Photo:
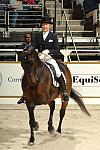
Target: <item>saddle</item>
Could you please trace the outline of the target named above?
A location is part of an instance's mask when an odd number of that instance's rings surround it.
[[[57,77],[56,78],[56,73],[55,69],[53,65],[46,62],[44,62],[48,68],[52,76],[53,82],[53,84],[55,87],[59,87],[59,83]],[[66,84],[66,79],[64,73],[61,71],[62,74],[65,81]],[[60,69],[61,70],[61,68],[58,62],[57,62]]]
[[[48,63],[49,62],[44,62],[48,65],[47,66],[51,67],[48,69],[51,69],[54,76],[54,79],[57,80],[56,73],[55,69],[53,65]]]

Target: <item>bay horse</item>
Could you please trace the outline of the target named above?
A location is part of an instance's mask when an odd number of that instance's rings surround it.
[[[62,99],[61,104],[60,114],[60,118],[57,130],[58,133],[61,133],[61,127],[62,123],[65,113],[66,108],[68,105],[68,101],[63,101],[63,96],[62,96],[60,87],[55,87],[53,84],[52,76],[50,71],[45,63],[42,61],[40,59],[37,52],[31,47],[32,48],[27,48],[27,49],[22,51],[21,58],[21,65],[24,71],[24,74],[22,80],[22,86],[23,96],[25,99],[26,106],[28,110],[29,114],[29,122],[31,133],[30,139],[29,141],[30,143],[34,143],[35,138],[34,135],[34,130],[38,130],[39,126],[38,122],[35,120],[34,111],[35,107],[38,105],[48,104],[50,108],[50,114],[48,122],[48,130],[51,134],[54,130],[53,121],[53,115],[55,108],[55,99],[59,97],[60,94]],[[70,97],[75,100],[75,101],[79,106],[81,110],[89,116],[91,116],[90,115],[83,102],[81,97],[79,93],[75,91],[72,87],[72,80],[71,73],[69,69],[63,62],[59,61],[59,66],[61,70],[64,74],[67,82],[66,83],[66,87],[69,98]]]

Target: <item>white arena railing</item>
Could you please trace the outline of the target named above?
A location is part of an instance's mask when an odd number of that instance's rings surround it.
[[[0,49],[0,61],[9,61],[7,62],[12,61],[18,62],[19,60],[18,61],[18,56],[16,52],[17,51],[21,51],[24,49]],[[86,61],[85,58],[85,56],[90,56],[95,57],[96,56],[100,57],[100,49],[91,49],[93,50],[89,49],[77,49],[77,51],[78,57],[83,56],[84,56],[84,61]],[[72,60],[71,61],[71,56],[76,56],[77,58],[76,53],[77,52],[73,49],[74,50],[69,49],[63,50],[65,49],[61,49],[60,51],[64,56],[64,62],[71,62]],[[94,61],[97,62],[95,61],[99,61],[95,59]],[[81,63],[81,58],[80,61]],[[77,59],[76,62],[78,61]],[[90,61],[92,60],[87,60]],[[70,60],[69,58],[70,56]]]

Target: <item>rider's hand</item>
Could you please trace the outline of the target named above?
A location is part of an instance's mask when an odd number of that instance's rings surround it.
[[[42,51],[43,54],[48,55],[49,51],[47,48],[46,50]]]

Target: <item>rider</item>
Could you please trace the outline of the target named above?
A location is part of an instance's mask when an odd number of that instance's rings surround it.
[[[42,31],[38,32],[37,33],[34,37],[33,40],[33,45],[32,43],[33,49],[37,49],[39,54],[43,54],[42,56],[44,56],[43,59],[48,63],[53,65],[55,69],[56,73],[57,80],[59,83],[61,87],[62,94],[64,99],[64,101],[68,101],[69,99],[69,98],[66,91],[66,85],[63,77],[59,67],[55,59],[53,59],[53,57],[54,55],[59,53],[60,51],[60,47],[58,42],[57,35],[54,33],[50,31],[52,23],[51,18],[47,17],[43,17],[42,20],[41,24],[42,28]],[[18,104],[22,103],[24,102],[24,98],[22,97],[18,102]],[[41,55],[39,56],[41,57]],[[43,58],[39,58],[41,59]]]

